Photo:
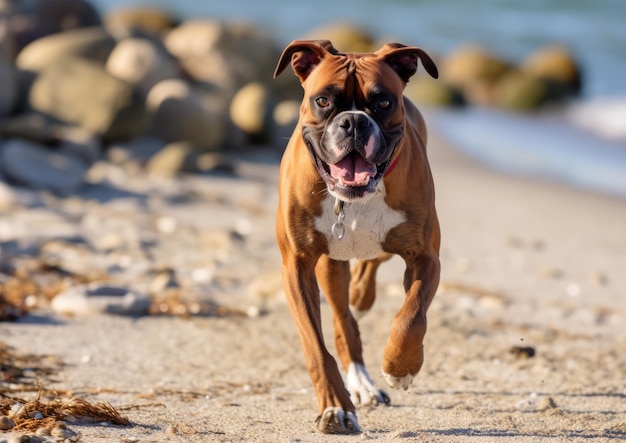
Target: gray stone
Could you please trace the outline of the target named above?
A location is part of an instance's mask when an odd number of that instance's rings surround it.
[[[87,167],[81,159],[71,154],[63,152],[50,150],[43,146],[24,140],[15,139],[6,142],[0,152],[0,171],[10,180],[32,189],[47,190],[63,195],[67,195],[78,189],[82,184]]]
[[[238,91],[231,102],[230,109],[230,117],[234,124],[254,140],[264,141],[269,139],[272,104],[273,99],[269,88],[260,82],[253,82],[245,86]]]
[[[164,40],[167,49],[182,62],[185,68],[195,79],[214,84],[233,93],[245,84],[261,79],[266,79],[269,84],[275,84],[272,80],[272,73],[280,51],[269,34],[254,24],[246,23],[231,23],[212,20],[190,20],[168,33]],[[212,69],[215,65],[219,69]]]
[[[58,314],[80,316],[98,314],[111,314],[135,316],[147,314],[151,304],[150,296],[122,286],[109,285],[102,283],[91,283],[93,284],[75,286],[66,291],[59,294],[52,300],[51,305]]]
[[[15,206],[16,202],[16,196],[14,190],[8,185],[0,180],[0,213],[8,213]]]
[[[20,52],[16,60],[16,64],[19,69],[27,71],[40,72],[48,66],[56,63],[61,59],[68,57],[80,57],[101,63],[105,62],[116,44],[115,40],[103,27],[88,27],[54,34],[33,41]]]
[[[180,72],[177,62],[163,49],[149,39],[135,38],[128,38],[119,42],[110,55],[106,64],[107,71],[117,77],[135,85],[145,94],[157,83],[163,80],[178,77]]]
[[[12,111],[16,103],[18,86],[16,73],[13,65],[7,61],[0,51],[0,117],[7,115]]]
[[[122,32],[130,35],[143,33],[154,36],[159,36],[174,28],[180,24],[179,19],[166,9],[156,6],[140,5],[124,6],[125,7],[116,8],[106,13],[104,20],[107,28],[117,35]]]
[[[227,130],[227,108],[224,99],[218,95],[213,95],[199,88],[195,88],[181,80],[172,79],[159,82],[150,92],[147,99],[147,107],[153,114],[153,126],[150,132],[166,142],[188,142],[200,150],[214,150],[222,147],[225,141]]]
[[[0,12],[3,18],[6,18],[2,38],[2,46],[13,59],[24,47],[33,41],[49,35],[74,29],[101,25],[100,15],[94,6],[87,0],[44,0],[10,1],[0,1]]]
[[[166,146],[149,160],[146,166],[146,170],[152,175],[157,176],[174,176],[183,172],[197,172],[197,168],[196,163],[197,153],[189,143],[180,142],[178,143],[171,143]]]
[[[147,125],[149,120],[142,96],[133,86],[111,75],[100,64],[77,58],[66,58],[50,65],[43,70],[33,85],[30,95],[30,103],[33,109],[68,123],[78,125],[107,140],[124,139],[132,138],[140,134]]]

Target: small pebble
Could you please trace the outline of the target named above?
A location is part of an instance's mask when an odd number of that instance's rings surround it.
[[[0,416],[0,430],[7,430],[12,429],[15,425],[15,423],[9,417],[5,416]]]
[[[178,430],[175,425],[169,425],[166,429],[165,431],[167,436],[173,436],[177,434]]]
[[[22,411],[24,405],[21,403],[15,403],[11,408],[9,412],[9,417],[15,417],[19,416],[21,411]]]
[[[577,297],[581,295],[581,288],[579,284],[573,283],[571,283],[567,285],[565,289],[566,293],[568,296],[573,298]]]
[[[40,427],[42,428],[38,428],[36,432],[36,435],[43,436],[49,436],[51,435],[50,430],[44,427]]]
[[[246,312],[248,316],[248,317],[253,318],[259,317],[261,313],[260,307],[252,305],[254,306],[249,306]]]
[[[55,426],[50,432],[50,436],[57,438],[61,438],[65,439],[70,437],[71,433],[66,429],[58,427]]]
[[[554,409],[558,407],[556,403],[552,397],[548,396],[542,398],[538,406],[538,410],[543,410]]]
[[[592,274],[590,278],[591,282],[597,285],[602,286],[607,286],[609,283],[609,277],[604,274],[600,272],[596,272]]]
[[[519,359],[526,359],[534,357],[536,352],[534,348],[529,346],[514,346],[510,348],[509,352]]]

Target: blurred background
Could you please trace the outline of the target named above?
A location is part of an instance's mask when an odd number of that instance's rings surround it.
[[[190,0],[123,1],[119,0],[5,0],[0,3],[0,42],[3,54],[0,67],[0,179],[26,186],[51,188],[63,195],[79,185],[89,165],[103,155],[112,161],[169,174],[229,169],[220,152],[267,146],[281,150],[297,118],[300,88],[290,71],[273,81],[272,72],[283,47],[296,38],[329,38],[343,51],[372,51],[391,40],[424,47],[437,60],[442,78],[436,81],[418,74],[407,87],[407,95],[427,111],[432,128],[460,149],[494,167],[508,172],[552,180],[611,195],[626,196],[626,26],[626,3],[620,0],[485,0],[470,2],[458,0],[365,0],[289,2],[283,0],[210,2]],[[22,166],[27,160],[52,170],[63,177],[41,182],[41,172],[33,178]],[[48,158],[47,146],[62,146],[63,161]]]

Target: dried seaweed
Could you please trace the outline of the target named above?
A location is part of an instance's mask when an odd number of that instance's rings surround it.
[[[44,391],[40,388],[37,396],[32,402],[17,398],[4,396],[0,402],[0,412],[4,415],[8,415],[15,424],[12,431],[31,431],[41,428],[50,428],[57,426],[57,422],[66,420],[73,421],[106,422],[117,425],[128,426],[130,422],[127,417],[123,416],[111,405],[105,402],[91,403],[81,398],[63,398],[55,397],[48,402],[42,401]],[[16,403],[22,406],[15,409]]]
[[[153,301],[149,310],[150,315],[170,315],[182,317],[200,316],[223,317],[248,317],[246,310],[219,305],[213,302],[207,301],[189,300],[181,295],[181,291],[177,288],[165,290],[159,294],[153,295]]]
[[[10,417],[14,424],[11,431],[28,432],[42,428],[51,429],[60,425],[64,421],[85,420],[95,422],[106,422],[118,425],[130,425],[127,417],[123,416],[111,405],[105,402],[91,403],[86,400],[70,396],[64,397],[59,397],[57,392],[47,391],[42,388],[41,383],[34,380],[52,376],[63,364],[58,360],[47,356],[24,355],[17,353],[13,347],[0,342],[0,414]],[[23,392],[37,390],[37,397],[31,402],[8,394],[12,392]],[[41,400],[45,397],[51,398],[48,400]]]
[[[38,390],[37,384],[36,380],[47,380],[64,365],[57,357],[45,355],[20,354],[12,347],[0,341],[0,393],[11,391],[25,391]]]

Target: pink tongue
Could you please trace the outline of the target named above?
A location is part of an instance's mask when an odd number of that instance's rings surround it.
[[[361,155],[355,154],[350,154],[340,161],[338,163],[329,165],[331,176],[337,179],[342,179],[344,184],[352,186],[364,186],[369,182],[369,178],[376,175],[377,169],[375,165],[372,165],[366,162]]]

